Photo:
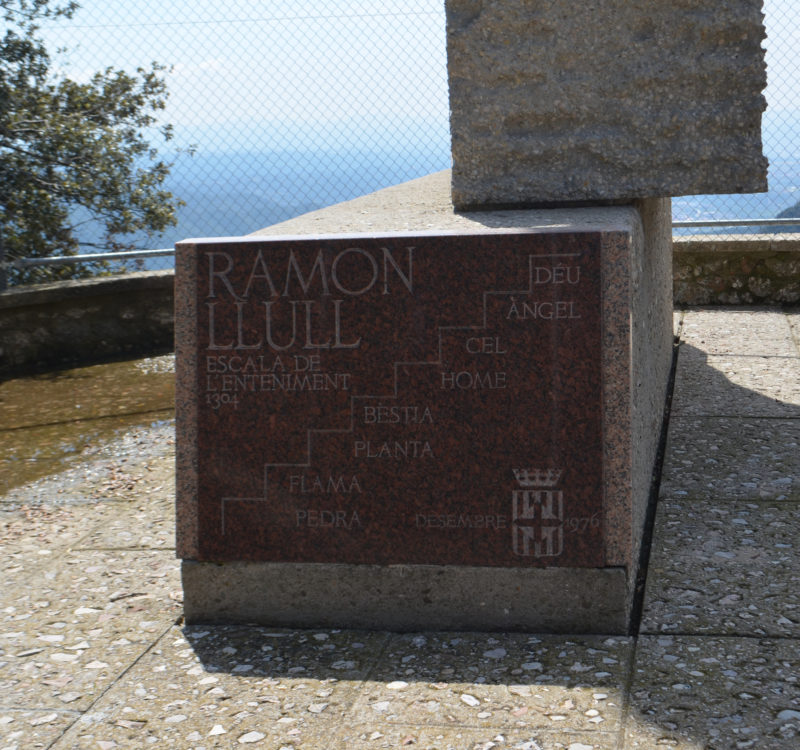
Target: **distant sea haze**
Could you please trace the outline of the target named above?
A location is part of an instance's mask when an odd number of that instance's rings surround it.
[[[756,194],[701,196],[685,196],[673,199],[673,220],[678,221],[707,221],[712,220],[774,218],[800,201],[800,159],[789,159],[771,158],[769,172],[769,192]],[[726,228],[726,232],[740,231],[753,232],[753,228],[744,227],[737,230]],[[696,232],[701,230],[694,229],[686,231]]]
[[[265,154],[198,154],[192,160],[182,159],[175,166],[170,189],[188,205],[180,211],[178,227],[164,235],[165,247],[187,237],[243,235],[318,208],[334,204],[449,167],[450,155],[444,148],[425,154],[350,151],[327,153],[281,151]],[[686,196],[673,199],[673,216],[676,221],[763,218],[773,218],[800,200],[800,159],[771,158],[770,162],[769,193],[749,195]]]
[[[187,204],[178,210],[178,225],[159,235],[140,240],[148,248],[167,248],[186,238],[243,235],[305,213],[450,167],[449,151],[441,147],[411,152],[350,150],[337,152],[296,151],[205,153],[178,156],[166,187]],[[673,199],[673,216],[676,221],[758,218],[771,218],[800,201],[800,159],[773,159],[770,165],[770,193],[753,195],[687,196]],[[725,231],[754,231],[749,228]]]
[[[189,237],[230,236],[245,234],[310,211],[347,200],[449,167],[449,152],[440,153],[408,154],[390,151],[378,153],[351,150],[335,153],[321,152],[282,151],[260,154],[234,152],[180,157],[173,168],[169,189],[187,204],[179,212],[179,225],[163,235],[165,246]]]

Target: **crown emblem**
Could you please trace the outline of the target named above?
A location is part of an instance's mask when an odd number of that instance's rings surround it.
[[[562,474],[562,470],[550,469],[528,468],[526,469],[513,469],[514,475],[521,488],[543,488],[556,486]]]

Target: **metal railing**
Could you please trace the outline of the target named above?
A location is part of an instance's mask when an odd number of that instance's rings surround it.
[[[783,219],[731,219],[709,220],[687,221],[672,221],[672,228],[704,228],[709,227],[713,228],[758,226],[781,227],[800,225],[800,218],[787,218]]]
[[[166,257],[173,258],[175,252],[174,248],[162,248],[160,249],[86,254],[70,256],[53,256],[38,258],[26,258],[13,260],[0,264],[0,282],[2,281],[2,268],[28,269],[30,268],[89,263],[100,263],[112,261],[121,261],[150,260],[156,258]],[[671,226],[676,229],[685,228],[714,228],[760,226],[781,227],[800,226],[800,218],[784,219],[726,219],[706,221],[674,221]]]
[[[71,256],[50,256],[38,258],[23,258],[9,261],[1,265],[9,269],[23,269],[39,267],[56,266],[75,264],[104,262],[117,260],[128,261],[140,259],[150,259],[160,257],[174,257],[174,248],[163,248],[161,249],[124,251],[75,255]]]

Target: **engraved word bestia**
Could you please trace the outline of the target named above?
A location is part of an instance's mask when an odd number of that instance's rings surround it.
[[[202,560],[602,567],[603,563],[600,234],[591,232],[491,231],[468,233],[192,241],[178,245],[179,284],[191,283],[194,295],[188,322],[193,350],[178,347],[179,366],[189,371],[194,409],[179,430],[195,439],[197,553]]]

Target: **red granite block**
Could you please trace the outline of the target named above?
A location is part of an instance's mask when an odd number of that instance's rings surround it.
[[[515,567],[603,567],[607,561],[603,402],[604,316],[602,252],[608,237],[598,230],[557,232],[553,229],[189,241],[178,245],[176,300],[178,340],[178,555],[194,560],[455,565]]]

